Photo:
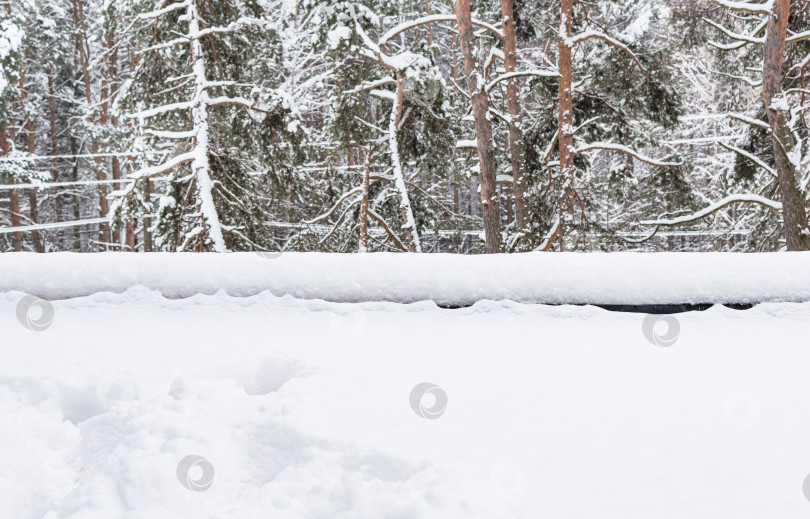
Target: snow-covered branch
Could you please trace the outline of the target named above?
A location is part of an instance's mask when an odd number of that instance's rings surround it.
[[[390,77],[389,77],[378,80],[369,82],[364,82],[360,84],[354,88],[350,90],[345,91],[344,94],[351,94],[358,93],[363,91],[375,89],[381,86],[390,85],[396,85],[396,80]]]
[[[220,33],[229,33],[239,29],[247,25],[262,25],[262,21],[251,17],[240,17],[240,18],[224,27],[212,27],[200,30],[197,36],[201,38],[211,34]]]
[[[206,100],[206,105],[209,107],[215,107],[223,105],[236,105],[241,106],[247,109],[263,113],[270,113],[268,110],[257,107],[250,100],[240,97],[235,98],[233,97],[222,96],[214,98],[210,98]]]
[[[622,145],[611,143],[597,142],[585,145],[575,149],[571,152],[575,155],[584,152],[595,150],[617,151],[631,156],[641,161],[655,166],[666,167],[678,167],[682,165],[680,162],[670,162],[660,161],[644,155],[637,151]]]
[[[324,220],[330,217],[337,209],[343,202],[352,196],[363,192],[363,186],[358,186],[342,195],[334,205],[326,212],[312,219],[302,222],[309,225],[315,224]]]
[[[769,0],[763,3],[757,3],[741,2],[726,0],[712,0],[717,4],[725,8],[738,12],[743,12],[753,14],[760,14],[769,15],[772,11],[774,5],[773,0]]]
[[[128,175],[127,177],[136,181],[164,173],[180,165],[194,160],[195,156],[193,152],[188,152],[176,156],[161,164],[140,169]]]
[[[393,38],[403,32],[412,29],[421,25],[438,22],[451,22],[455,23],[456,19],[455,15],[436,14],[419,18],[406,22],[400,24],[392,28],[382,35],[379,41],[380,46],[384,45]],[[472,24],[483,28],[495,35],[500,39],[504,38],[502,31],[494,26],[485,22],[473,18]]]
[[[168,13],[179,9],[183,9],[187,8],[189,4],[192,0],[184,0],[186,1],[171,4],[167,7],[146,13],[139,14],[137,18],[144,20],[154,19]]]
[[[196,134],[196,130],[182,131],[165,131],[149,129],[145,129],[144,132],[151,135],[162,138],[175,139],[180,139],[193,138]]]
[[[573,36],[567,39],[567,44],[571,47],[579,43],[592,39],[599,39],[620,50],[629,56],[647,77],[647,71],[633,51],[623,43],[603,33],[593,30],[589,30]]]
[[[190,38],[186,37],[181,37],[172,40],[141,49],[136,53],[139,55],[156,50],[165,48],[179,44],[188,44]]]
[[[192,107],[192,103],[188,101],[184,102],[181,102],[164,105],[132,114],[127,114],[126,117],[134,119],[144,119],[165,113],[176,110],[187,110]]]
[[[756,119],[740,114],[732,113],[728,113],[727,116],[745,123],[756,127],[771,133],[771,128],[766,122]]]
[[[744,157],[757,165],[769,173],[771,176],[775,177],[777,176],[775,170],[770,166],[760,159],[752,154],[742,149],[732,145],[722,142],[717,141],[721,146]]]
[[[490,92],[498,83],[512,79],[512,78],[529,76],[538,77],[559,77],[559,73],[557,71],[549,70],[530,70],[528,71],[520,71],[504,74],[500,76],[486,85],[485,90],[486,92]]]
[[[800,33],[799,33],[786,37],[785,42],[788,43],[795,43],[806,40],[810,39],[810,31],[805,31]]]
[[[782,210],[782,203],[754,194],[737,194],[735,195],[730,195],[717,202],[706,207],[694,213],[671,219],[664,219],[639,222],[644,225],[669,226],[691,223],[706,217],[719,210],[733,203],[747,202],[759,204],[775,210]]]
[[[730,38],[736,41],[736,43],[728,45],[720,44],[710,41],[709,44],[715,47],[725,50],[729,50],[739,48],[748,44],[764,44],[766,38],[762,37],[756,37],[767,25],[767,19],[759,24],[750,35],[739,34],[732,31],[708,18],[703,18],[705,21],[722,32]]]

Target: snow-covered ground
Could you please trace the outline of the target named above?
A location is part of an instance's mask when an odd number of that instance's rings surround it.
[[[0,517],[17,518],[458,518],[805,518],[810,509],[801,487],[810,470],[810,303],[768,303],[742,312],[721,307],[659,319],[590,307],[550,306],[484,301],[463,309],[439,309],[432,303],[335,303],[278,297],[266,292],[245,298],[219,294],[169,300],[151,289],[136,287],[119,294],[103,293],[35,305],[21,291],[0,292]]]

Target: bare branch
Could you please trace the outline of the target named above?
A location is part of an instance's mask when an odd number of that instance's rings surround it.
[[[369,207],[368,214],[381,225],[386,232],[389,236],[400,248],[404,252],[408,252],[409,249],[405,246],[402,242],[393,232],[388,225],[380,215],[376,213],[373,209]]]

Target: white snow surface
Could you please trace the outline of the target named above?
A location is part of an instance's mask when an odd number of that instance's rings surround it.
[[[62,299],[104,292],[120,293],[137,286],[152,289],[171,299],[222,291],[233,296],[249,296],[268,291],[274,295],[341,302],[386,301],[404,303],[430,300],[442,305],[468,305],[481,300],[510,300],[527,303],[570,304],[648,304],[802,302],[810,301],[810,252],[746,254],[724,253],[529,253],[505,255],[405,254],[247,253],[215,254],[181,253],[128,254],[114,252],[97,254],[54,253],[50,254],[20,253],[0,255],[0,291],[21,291],[47,299]]]
[[[53,302],[53,324],[39,333],[23,327],[16,315],[23,292],[0,292],[0,516],[17,519],[214,518],[439,518],[443,519],[616,518],[805,518],[810,508],[801,485],[810,472],[809,347],[810,303],[767,303],[742,312],[720,307],[677,315],[673,327],[646,327],[644,315],[608,312],[594,307],[550,306],[488,301],[458,310],[439,309],[432,303],[332,303],[261,294],[239,298],[222,293],[173,300],[140,286],[118,294],[105,293]],[[197,493],[182,486],[176,473],[179,461],[190,455],[205,457],[215,470],[210,487]],[[408,396],[422,382],[432,382],[447,398],[446,411],[434,420],[413,412]],[[66,255],[62,274],[111,280],[127,268],[109,272]],[[181,274],[184,280],[226,264],[164,261],[164,277]],[[679,332],[669,346],[657,346],[670,329]],[[278,264],[307,261],[303,256],[285,255]],[[230,255],[228,260],[250,266],[253,260]],[[49,262],[37,259],[41,273]],[[141,271],[130,262],[131,276]]]

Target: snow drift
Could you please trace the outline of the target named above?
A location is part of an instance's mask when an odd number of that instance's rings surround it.
[[[387,301],[405,303],[430,300],[442,305],[468,305],[481,300],[511,300],[524,303],[625,305],[666,304],[789,302],[810,302],[810,252],[750,254],[718,253],[532,253],[490,256],[467,256],[447,254],[389,254],[346,255],[321,253],[147,254],[106,253],[96,254],[57,253],[44,255],[25,253],[0,255],[0,291],[21,291],[48,299],[64,299],[104,292],[121,293],[132,287],[142,286],[159,292],[167,298],[181,298],[223,291],[232,296],[252,296],[268,290],[272,295],[340,302]]]

